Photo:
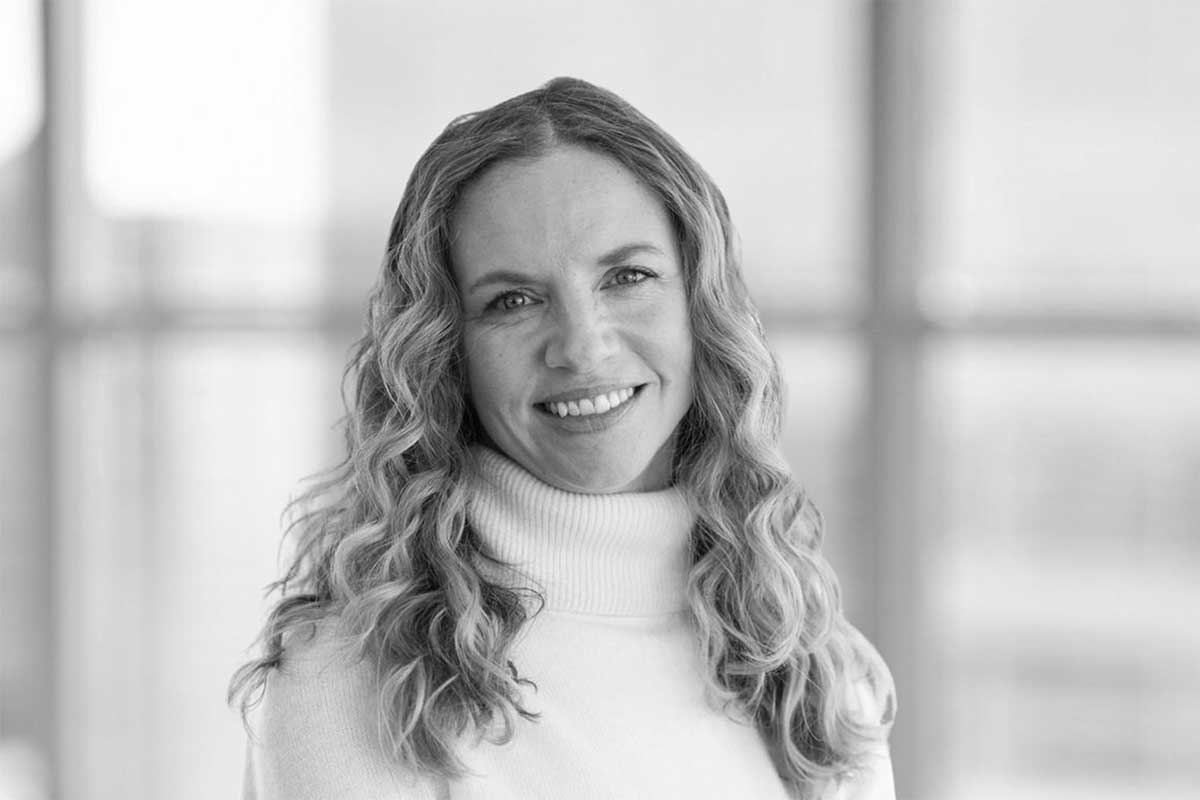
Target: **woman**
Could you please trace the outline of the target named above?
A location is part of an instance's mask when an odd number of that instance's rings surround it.
[[[617,96],[577,79],[561,79],[451,124],[418,161],[394,218],[383,268],[350,369],[355,389],[345,421],[348,454],[341,465],[302,498],[310,507],[293,523],[297,550],[263,634],[265,654],[240,669],[231,689],[246,709],[264,700],[252,724],[246,796],[262,798],[893,797],[886,741],[895,695],[884,662],[842,616],[836,579],[820,553],[820,519],[778,455],[781,381],[741,277],[733,230],[720,190],[673,139]]]

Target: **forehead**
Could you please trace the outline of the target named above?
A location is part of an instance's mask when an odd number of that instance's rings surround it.
[[[675,252],[674,236],[665,207],[656,194],[616,160],[580,147],[558,146],[538,158],[504,161],[487,170],[464,194],[452,218],[452,251],[456,272],[516,261],[522,266],[537,266],[542,262],[584,259],[630,241],[652,241],[669,253]]]

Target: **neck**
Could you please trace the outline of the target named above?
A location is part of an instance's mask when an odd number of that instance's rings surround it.
[[[657,491],[608,494],[578,494],[550,486],[495,450],[476,448],[478,470],[467,518],[492,555],[511,566],[523,579],[521,583],[542,593],[549,611],[605,615],[638,616],[673,613],[685,608],[690,538],[694,517],[681,491],[671,487]]]

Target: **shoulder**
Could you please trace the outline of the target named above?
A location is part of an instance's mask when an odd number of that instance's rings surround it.
[[[376,704],[374,671],[367,661],[354,654],[334,621],[326,620],[307,625],[284,636],[282,660],[267,678],[261,711],[264,733],[303,730],[315,731],[318,724],[324,726],[321,732],[328,734],[357,733],[377,716],[374,712]]]
[[[329,797],[382,798],[437,798],[439,794],[434,781],[418,777],[395,762],[385,747],[387,737],[378,697],[376,670],[369,660],[358,656],[332,620],[309,625],[285,637],[282,664],[268,676],[261,704],[253,716],[248,762],[247,796],[262,800]]]
[[[284,634],[282,661],[272,676],[272,686],[282,689],[294,689],[315,683],[343,681],[352,677],[358,684],[370,671],[367,662],[358,656],[356,649],[336,618],[330,617],[301,626]]]

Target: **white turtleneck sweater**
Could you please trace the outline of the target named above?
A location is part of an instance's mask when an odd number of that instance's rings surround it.
[[[528,800],[648,798],[750,798],[782,800],[789,797],[754,726],[734,720],[705,701],[702,663],[685,598],[692,513],[678,490],[593,496],[569,493],[544,484],[505,456],[480,448],[481,478],[468,511],[470,522],[495,555],[518,568],[545,597],[545,607],[522,631],[511,654],[520,675],[537,684],[524,690],[525,707],[542,715],[537,721],[519,720],[513,738],[505,745],[464,740],[460,753],[473,775],[452,781],[418,778],[386,756],[380,744],[373,666],[345,658],[336,642],[333,623],[322,624],[313,638],[294,637],[288,644],[282,669],[271,674],[261,706],[252,718],[244,798],[258,800],[349,798],[356,800]],[[822,797],[831,800],[894,800],[890,761],[882,751],[874,768],[852,781],[829,786]]]

